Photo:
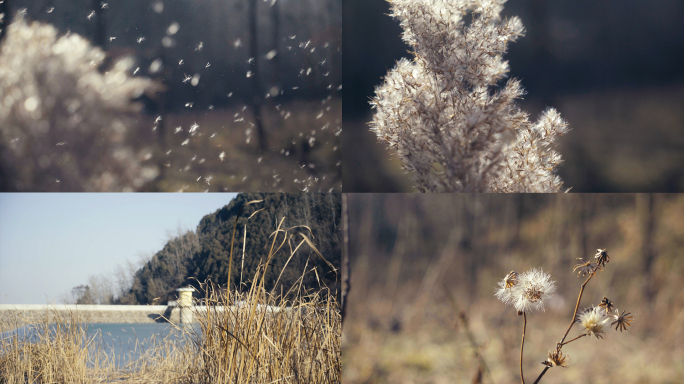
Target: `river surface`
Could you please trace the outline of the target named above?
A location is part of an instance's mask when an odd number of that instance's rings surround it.
[[[89,348],[103,351],[116,359],[117,366],[125,366],[133,359],[138,359],[153,346],[166,342],[181,345],[193,335],[184,334],[171,324],[167,323],[98,323],[87,325],[87,337],[92,340]],[[26,326],[10,332],[3,333],[0,337],[4,338],[9,336],[13,333],[17,333],[24,337],[34,339],[38,336],[33,328]],[[201,331],[198,324],[194,324],[189,331],[198,335]]]

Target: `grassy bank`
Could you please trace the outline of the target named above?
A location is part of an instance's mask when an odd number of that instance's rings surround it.
[[[223,287],[209,282],[201,284],[203,310],[196,312],[195,319],[201,331],[177,327],[169,337],[136,342],[134,350],[127,356],[118,356],[103,348],[101,334],[87,334],[84,317],[78,312],[47,311],[35,319],[17,319],[17,328],[23,321],[31,324],[26,333],[7,332],[16,327],[0,330],[0,383],[0,384],[31,383],[338,383],[341,376],[341,319],[335,291],[323,286],[316,290],[305,290],[301,284],[308,273],[317,273],[309,262],[294,286],[277,292],[264,289],[264,276],[275,254],[287,244],[290,257],[302,257],[299,248],[309,242],[308,236],[296,244],[291,230],[279,228],[273,234],[271,248],[251,280],[249,291],[225,290],[225,286],[232,287],[230,280]],[[313,245],[309,243],[313,257],[323,259]]]

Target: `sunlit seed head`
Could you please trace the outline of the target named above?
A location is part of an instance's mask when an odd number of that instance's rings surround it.
[[[609,321],[609,319],[604,310],[598,307],[593,307],[585,310],[579,315],[577,320],[584,329],[586,334],[590,336],[594,336],[597,338],[603,338],[604,328]]]

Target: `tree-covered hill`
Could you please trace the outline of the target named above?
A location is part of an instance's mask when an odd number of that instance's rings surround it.
[[[173,238],[136,273],[130,291],[116,301],[122,304],[149,304],[156,300],[160,303],[176,298],[176,288],[189,284],[196,286],[208,279],[217,284],[226,285],[228,278],[231,238],[238,214],[242,211],[238,220],[233,253],[231,289],[249,289],[258,265],[266,261],[273,239],[272,235],[284,217],[280,229],[288,229],[289,241],[273,257],[266,272],[265,288],[287,291],[303,273],[306,266],[308,272],[304,278],[303,287],[319,289],[319,284],[329,286],[334,292],[339,283],[339,270],[341,263],[341,230],[340,223],[341,201],[340,194],[325,194],[241,193],[226,206],[204,217],[200,222],[195,232],[189,231]],[[301,247],[283,270],[291,251],[304,239],[300,234],[306,234],[326,260],[334,266],[335,272],[306,244]],[[277,235],[276,248],[283,240],[284,236],[282,232]],[[282,270],[283,272],[277,287],[273,286]],[[253,200],[264,200],[259,203],[245,205]],[[246,227],[246,236],[243,261],[243,242]]]

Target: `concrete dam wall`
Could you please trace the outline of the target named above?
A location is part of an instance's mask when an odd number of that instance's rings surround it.
[[[146,306],[142,305],[22,305],[0,304],[0,329],[13,328],[27,324],[41,322],[46,319],[50,322],[54,322],[58,318],[68,321],[72,314],[78,315],[79,321],[93,323],[145,323],[166,322],[170,321],[176,323],[180,322],[180,308],[175,306],[157,305]]]
[[[22,305],[0,304],[0,332],[16,328],[28,324],[45,322],[56,322],[60,317],[62,321],[70,321],[72,314],[78,316],[80,322],[95,323],[142,323],[171,322],[176,324],[183,323],[191,323],[196,321],[197,316],[201,316],[207,311],[205,306],[195,306],[185,307],[161,305],[38,305],[26,304]],[[260,311],[281,312],[282,308],[260,305],[256,308]],[[225,307],[212,307],[213,310],[220,312],[224,311]],[[245,305],[239,302],[238,307]],[[289,312],[290,308],[284,309]]]

